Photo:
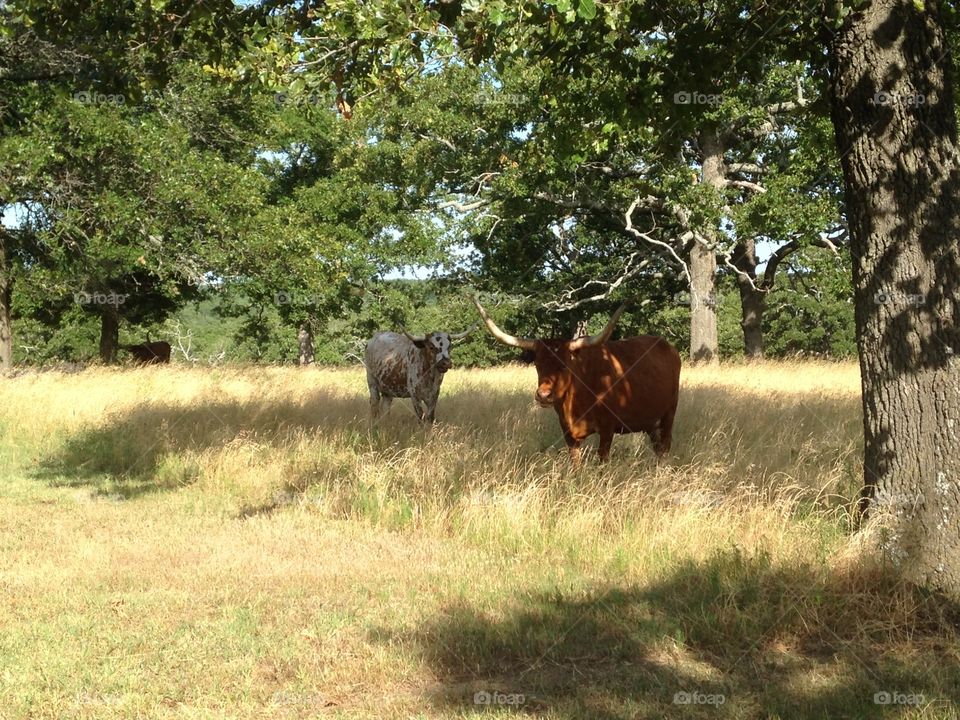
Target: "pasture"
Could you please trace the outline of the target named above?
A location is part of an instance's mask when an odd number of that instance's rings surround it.
[[[398,400],[378,429],[368,430],[366,385],[362,369],[152,367],[21,374],[0,384],[0,718],[455,718],[510,717],[618,719],[637,718],[956,717],[960,706],[957,608],[862,564],[847,539],[863,469],[859,374],[855,364],[772,362],[684,369],[671,457],[658,467],[646,436],[617,437],[606,467],[588,450],[583,469],[571,470],[553,412],[533,405],[534,369],[453,370],[446,376],[433,433],[419,431],[408,400]]]

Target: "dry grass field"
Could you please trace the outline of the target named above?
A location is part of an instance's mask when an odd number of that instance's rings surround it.
[[[446,378],[433,433],[419,431],[408,401],[396,401],[388,419],[370,432],[363,371],[283,368],[196,369],[177,367],[26,374],[0,381],[0,718],[590,718],[956,718],[960,709],[960,610],[940,598],[900,585],[850,551],[850,516],[862,471],[858,371],[853,364],[768,363],[685,370],[671,458],[658,466],[645,436],[618,437],[606,467],[589,454],[576,472],[566,458],[555,414],[533,406],[534,369],[454,370]]]

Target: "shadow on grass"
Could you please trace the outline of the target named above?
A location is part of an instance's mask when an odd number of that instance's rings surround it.
[[[319,438],[336,436],[339,442],[354,446],[358,451],[383,450],[424,440],[409,400],[396,399],[389,413],[372,431],[368,424],[368,397],[335,395],[319,391],[303,402],[279,400],[198,402],[192,406],[153,401],[112,413],[69,435],[58,447],[40,461],[32,476],[58,487],[90,487],[96,494],[132,498],[141,494],[191,485],[205,470],[190,455],[234,443],[256,444],[265,451],[289,446],[305,433]],[[490,393],[482,400],[489,412],[480,415],[494,419],[515,404],[514,393]],[[464,430],[477,429],[477,416],[464,407],[445,413],[438,422]],[[284,496],[279,502],[245,510],[246,515],[264,514],[290,501]],[[282,496],[304,490],[294,477],[289,485],[277,492]],[[496,433],[496,423],[481,424],[480,431]]]
[[[116,494],[129,498],[143,493],[188,485],[199,477],[204,469],[190,459],[190,453],[240,442],[255,443],[266,448],[285,445],[300,432],[321,433],[328,430],[365,432],[364,420],[356,415],[366,407],[351,399],[326,395],[319,395],[303,403],[288,401],[207,401],[188,406],[159,402],[149,402],[105,416],[100,423],[88,425],[67,437],[60,447],[41,461],[35,475],[54,486],[67,487],[90,486],[97,492]]]
[[[338,444],[351,446],[359,452],[380,452],[424,441],[408,399],[396,399],[389,414],[372,433],[367,425],[368,401],[365,394],[347,395],[319,390],[303,401],[268,399],[258,400],[202,399],[190,406],[154,400],[109,414],[98,423],[88,425],[68,436],[57,449],[42,459],[34,475],[56,487],[91,487],[95,493],[128,497],[191,484],[205,472],[193,455],[209,448],[249,442],[268,450],[287,446],[305,433],[321,439],[336,436]],[[750,473],[772,475],[800,462],[828,469],[838,453],[836,422],[849,416],[855,434],[860,426],[855,403],[826,398],[789,398],[766,412],[784,416],[784,423],[756,423],[754,402],[725,389],[694,387],[684,391],[674,444],[674,463],[695,465],[720,459],[727,465],[745,465],[736,477],[750,477]],[[531,394],[515,390],[475,389],[457,394],[443,394],[438,407],[438,428],[452,428],[462,441],[486,448],[506,443],[549,453],[566,453],[544,441],[559,437],[559,427],[552,410],[528,412]],[[752,446],[742,437],[752,432],[788,433],[800,438],[795,427],[807,416],[824,417],[832,426],[808,430],[823,441],[819,458],[793,456],[779,434],[758,442],[767,449],[760,456],[743,452],[742,446]],[[636,454],[622,439],[614,442],[614,460]],[[644,435],[640,452],[653,458]],[[271,511],[272,505],[253,509],[252,514]],[[300,482],[294,477],[288,490],[297,491]],[[595,466],[595,459],[588,457],[587,468]],[[753,419],[753,431],[744,423]]]
[[[601,587],[576,595],[553,593],[525,597],[504,614],[458,604],[402,640],[418,645],[439,682],[428,701],[446,711],[511,711],[519,715],[604,720],[671,717],[748,718],[857,718],[892,717],[921,708],[905,704],[915,700],[933,717],[956,717],[960,700],[960,665],[957,646],[960,608],[940,597],[900,585],[881,575],[835,575],[824,570],[775,568],[765,557],[748,559],[733,551],[706,562],[685,564],[661,582],[644,587]],[[389,632],[376,632],[377,640],[397,641]],[[887,693],[895,701],[885,705],[879,693]]]

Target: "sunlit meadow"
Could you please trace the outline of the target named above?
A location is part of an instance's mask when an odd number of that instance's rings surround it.
[[[535,370],[524,366],[448,372],[432,433],[418,429],[409,401],[399,400],[378,428],[368,427],[366,386],[362,369],[216,368],[91,369],[78,373],[25,373],[0,382],[0,718],[301,718],[462,718],[500,716],[559,718],[955,717],[960,706],[957,609],[940,599],[897,584],[876,563],[865,563],[851,548],[852,513],[862,475],[859,376],[854,364],[782,362],[684,369],[672,454],[658,466],[646,436],[618,436],[607,466],[588,453],[580,471],[569,466],[555,415],[534,405]]]

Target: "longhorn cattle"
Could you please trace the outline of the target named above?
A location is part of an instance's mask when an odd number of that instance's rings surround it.
[[[121,345],[120,348],[129,352],[133,358],[135,362],[142,364],[169,364],[171,355],[171,348],[170,344],[164,341],[156,341],[139,344],[129,345]]]
[[[601,462],[608,458],[614,435],[636,432],[648,433],[659,460],[670,450],[674,418],[678,400],[681,361],[678,351],[664,338],[653,336],[642,336],[616,341],[608,341],[626,305],[619,307],[600,334],[571,340],[550,340],[521,338],[508,335],[496,325],[475,297],[473,301],[490,333],[501,343],[523,349],[532,357],[538,373],[538,386],[534,397],[541,408],[554,407],[574,466],[579,464],[581,442],[594,433],[600,436],[598,452]]]
[[[425,335],[415,336],[407,333],[381,332],[373,336],[366,346],[365,361],[370,398],[371,421],[375,422],[388,411],[394,398],[410,398],[419,422],[430,424],[434,423],[436,406],[444,373],[452,367],[450,352],[453,343],[465,337],[475,329],[476,325],[461,333],[450,334],[443,332],[435,332]]]

